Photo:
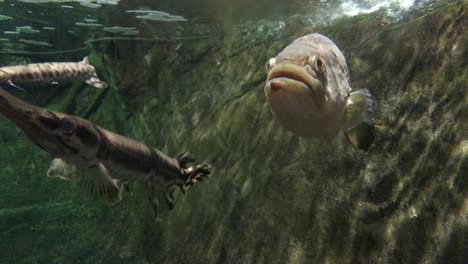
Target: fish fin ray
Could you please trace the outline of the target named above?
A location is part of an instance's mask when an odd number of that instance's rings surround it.
[[[22,91],[28,93],[28,91],[21,87],[15,84],[10,80],[7,81],[7,82],[9,85]]]
[[[108,205],[113,205],[117,203],[123,199],[123,193],[125,189],[123,182],[112,177],[112,176],[107,169],[102,163],[98,163],[97,167],[88,168],[86,173],[83,174],[83,180],[90,190],[93,197],[97,199],[102,201]]]
[[[58,158],[57,158],[52,161],[52,162],[47,172],[47,176],[50,177],[54,177],[59,178],[65,180],[73,180],[75,177],[75,166],[67,163],[67,162],[62,159]]]
[[[159,213],[160,205],[156,188],[156,183],[153,181],[156,180],[152,177],[155,176],[152,174],[147,177],[145,184],[145,188],[147,192],[149,201],[153,211],[155,218],[156,222],[159,218]]]

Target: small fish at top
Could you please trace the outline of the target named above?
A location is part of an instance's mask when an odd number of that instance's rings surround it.
[[[301,137],[308,137],[329,138],[337,135],[340,131],[344,132],[348,140],[355,148],[367,150],[373,142],[375,129],[372,121],[373,102],[369,91],[365,89],[351,91],[348,68],[343,54],[330,39],[320,34],[315,33],[298,38],[288,46],[275,57],[270,59],[268,65],[268,74],[264,90],[268,102],[273,113],[283,127]]]
[[[62,62],[40,63],[12,66],[0,67],[0,83],[7,83],[20,89],[22,89],[14,84],[19,83],[56,83],[60,81],[68,81],[81,80],[94,87],[99,89],[108,87],[106,82],[100,80],[97,76],[94,66],[91,65],[87,57],[85,57],[81,62]]]

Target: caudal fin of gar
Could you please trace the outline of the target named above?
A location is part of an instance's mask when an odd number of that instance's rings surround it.
[[[372,117],[374,104],[371,95],[367,89],[361,89],[351,93],[348,98],[345,110],[345,121],[346,119],[345,134],[347,139],[355,148],[367,151],[375,139],[375,129]]]
[[[93,76],[85,80],[86,83],[96,88],[100,89],[107,88],[108,86],[106,82],[102,81],[96,76]]]

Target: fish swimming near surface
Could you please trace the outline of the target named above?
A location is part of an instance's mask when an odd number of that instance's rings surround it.
[[[192,186],[206,179],[211,172],[211,166],[207,164],[188,166],[195,161],[189,154],[184,153],[174,158],[169,157],[157,149],[135,140],[114,133],[96,125],[87,120],[74,116],[48,110],[31,105],[17,98],[0,88],[0,113],[17,125],[32,142],[50,154],[55,158],[52,163],[47,173],[48,176],[70,180],[80,177],[88,185],[95,196],[110,205],[114,204],[121,200],[129,183],[135,181],[141,182],[145,185],[149,195],[149,200],[157,216],[159,205],[156,188],[159,183],[163,185],[166,200],[172,208],[174,199],[174,187],[178,187],[184,192]],[[83,173],[77,176],[71,175],[76,165]]]
[[[332,41],[323,35],[315,33],[298,38],[283,50],[275,57],[270,59],[268,65],[268,74],[264,90],[267,100],[274,115],[281,125],[298,136],[305,137],[329,138],[337,135],[340,131],[344,132],[350,143],[356,148],[367,150],[373,142],[375,135],[375,131],[372,118],[373,102],[369,91],[365,89],[352,91],[349,82],[349,73],[344,55]]]
[[[81,80],[94,87],[99,89],[108,87],[106,82],[100,80],[97,76],[94,66],[89,63],[88,57],[85,57],[81,62],[62,62],[40,63],[12,66],[0,67],[0,83],[7,83],[17,87],[15,83],[55,83],[61,81],[66,81]]]

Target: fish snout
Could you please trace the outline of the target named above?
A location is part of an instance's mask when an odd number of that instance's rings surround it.
[[[314,71],[310,70],[308,65],[299,65],[291,63],[281,63],[274,66],[270,71],[267,77],[267,83],[265,89],[275,91],[287,89],[296,92],[304,92],[303,89],[304,87],[309,89],[311,93],[316,93],[322,86],[316,75]]]
[[[307,84],[297,80],[286,77],[279,77],[270,80],[266,82],[265,89],[265,93],[267,97],[276,94],[280,95],[281,94],[285,95],[288,94],[291,96],[303,96],[311,93],[310,89]]]
[[[268,82],[267,83],[267,89],[273,92],[282,89],[287,88],[287,82],[280,78],[276,78],[276,79],[271,80]]]

